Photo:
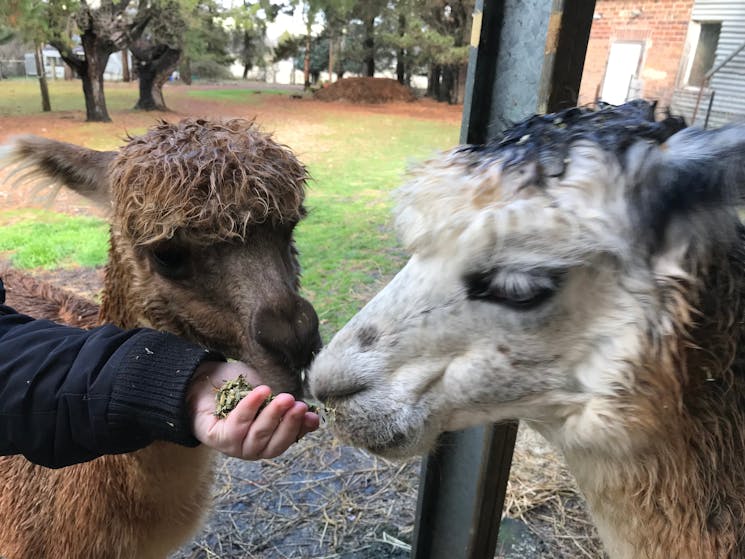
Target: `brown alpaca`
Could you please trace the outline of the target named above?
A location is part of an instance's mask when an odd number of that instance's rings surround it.
[[[400,191],[396,218],[401,238],[413,256],[392,282],[340,331],[316,359],[308,374],[312,392],[336,410],[335,432],[345,440],[388,456],[407,456],[431,450],[439,433],[482,423],[521,419],[560,448],[587,499],[608,554],[614,559],[732,559],[745,557],[745,232],[736,208],[745,197],[745,124],[707,131],[686,128],[680,118],[654,119],[654,105],[639,101],[597,111],[579,109],[527,119],[489,145],[459,147],[427,164]]]
[[[148,326],[178,334],[253,366],[275,390],[299,392],[300,374],[320,346],[317,317],[311,305],[298,295],[299,270],[292,229],[302,217],[306,171],[289,150],[244,121],[232,120],[224,124],[188,119],[178,124],[161,123],[143,136],[131,139],[119,152],[98,152],[54,141],[32,137],[18,139],[8,154],[21,181],[56,181],[102,203],[111,200],[111,233],[100,320],[124,327]],[[131,454],[109,456],[57,471],[36,467],[18,456],[0,459],[0,555],[8,559],[160,559],[179,546],[198,526],[210,500],[212,452],[202,447],[187,448],[167,443],[156,443]],[[13,290],[12,276],[7,287]]]

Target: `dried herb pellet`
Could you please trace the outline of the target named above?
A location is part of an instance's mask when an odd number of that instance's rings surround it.
[[[236,378],[231,380],[225,381],[221,387],[216,391],[216,402],[215,415],[220,418],[225,418],[237,405],[254,387],[246,381],[244,375],[240,375]],[[324,423],[326,420],[328,410],[313,404],[307,404],[309,411],[316,413],[322,416]],[[259,410],[260,411],[276,397],[273,393],[262,405]]]

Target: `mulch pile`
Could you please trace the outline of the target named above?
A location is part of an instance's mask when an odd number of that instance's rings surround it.
[[[315,92],[313,98],[323,101],[344,101],[354,103],[383,103],[401,101],[409,102],[417,100],[412,89],[399,83],[394,79],[384,78],[356,77],[341,79]]]

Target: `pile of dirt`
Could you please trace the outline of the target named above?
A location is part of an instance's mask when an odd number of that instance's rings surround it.
[[[385,78],[357,77],[355,78],[345,78],[337,81],[315,92],[313,98],[324,101],[345,101],[353,103],[383,103],[401,101],[410,102],[416,100],[416,96],[411,88],[401,84],[397,80]]]

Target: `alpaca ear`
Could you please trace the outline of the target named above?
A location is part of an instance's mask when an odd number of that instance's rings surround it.
[[[25,136],[14,139],[9,145],[0,147],[0,169],[7,168],[11,171],[4,177],[6,182],[10,181],[13,186],[31,184],[35,185],[34,194],[48,188],[52,188],[51,199],[63,185],[105,208],[109,208],[111,198],[109,178],[109,165],[116,155],[116,152],[94,150],[59,141],[33,136]]]
[[[730,211],[745,200],[745,124],[728,126],[710,131],[688,128],[676,133],[661,145],[650,148],[648,144],[639,144],[631,148],[627,154],[627,166],[632,177],[631,204],[639,230],[648,235],[653,249],[662,247],[670,224],[678,217],[695,218],[699,222],[703,219],[711,222],[713,228],[723,211]]]

